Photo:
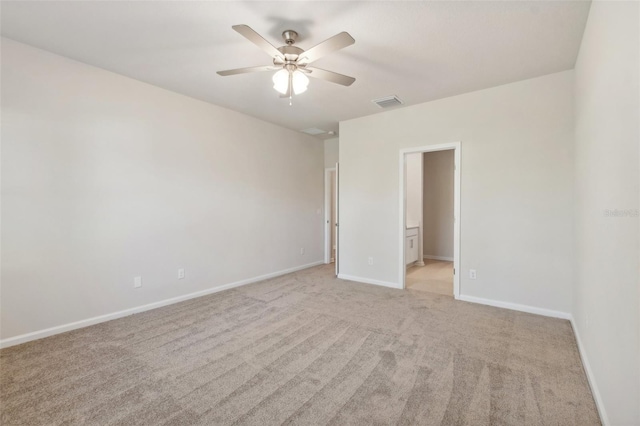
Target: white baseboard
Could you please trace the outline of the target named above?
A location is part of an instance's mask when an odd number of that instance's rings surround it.
[[[605,410],[603,401],[596,382],[595,377],[590,366],[585,349],[581,340],[580,335],[573,316],[571,316],[570,321],[576,338],[578,350],[592,392],[602,425],[606,426],[610,424]]]
[[[343,274],[338,274],[338,278],[340,279],[358,282],[369,284],[377,285],[392,288],[399,289],[401,288],[398,283],[382,281],[366,278],[355,276]]]
[[[542,308],[508,302],[494,300],[465,295],[460,295],[458,300],[486,305],[535,314],[551,317],[565,319],[569,320],[571,318],[571,314],[564,312]]]
[[[196,292],[144,305],[86,319],[53,327],[12,337],[0,340],[0,348],[4,348],[20,344],[77,329],[120,318],[142,312],[169,305],[191,299],[237,287],[290,273],[323,264],[323,261],[317,261],[311,263],[263,275],[242,280]]]
[[[453,262],[455,258],[451,257],[436,256],[428,255],[423,255],[423,259],[436,260],[444,261],[448,261]]]

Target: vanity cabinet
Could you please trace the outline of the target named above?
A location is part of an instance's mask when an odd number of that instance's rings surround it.
[[[418,227],[406,229],[406,238],[405,261],[407,265],[417,262],[419,258],[419,248]]]

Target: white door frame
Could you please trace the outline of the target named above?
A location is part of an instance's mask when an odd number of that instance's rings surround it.
[[[459,300],[460,292],[460,204],[461,169],[460,165],[461,151],[461,142],[454,142],[410,148],[400,150],[399,157],[399,176],[400,185],[399,208],[400,215],[399,224],[399,281],[401,288],[406,289],[405,279],[406,273],[405,255],[406,237],[406,175],[405,170],[406,158],[406,154],[430,152],[448,150],[454,150],[454,257],[454,298]]]
[[[330,263],[331,255],[332,248],[330,246],[332,229],[331,228],[331,213],[330,209],[331,205],[331,172],[337,170],[334,166],[333,168],[325,168],[325,205],[324,209],[325,215],[324,214],[325,220],[324,232],[325,236],[324,252],[325,252],[324,261],[325,265]]]

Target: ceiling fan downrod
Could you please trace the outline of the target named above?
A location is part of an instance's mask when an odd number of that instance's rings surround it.
[[[287,30],[283,31],[282,36],[284,40],[287,45],[293,45],[297,39],[298,35],[297,31],[291,30]]]

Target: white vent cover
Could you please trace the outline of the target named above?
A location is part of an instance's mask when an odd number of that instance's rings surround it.
[[[307,129],[301,130],[301,132],[314,136],[326,133],[326,131],[316,128],[309,128]]]
[[[372,100],[372,102],[376,104],[378,107],[383,108],[389,108],[394,107],[400,105],[404,104],[403,103],[397,96],[393,95],[394,96],[390,96]]]

